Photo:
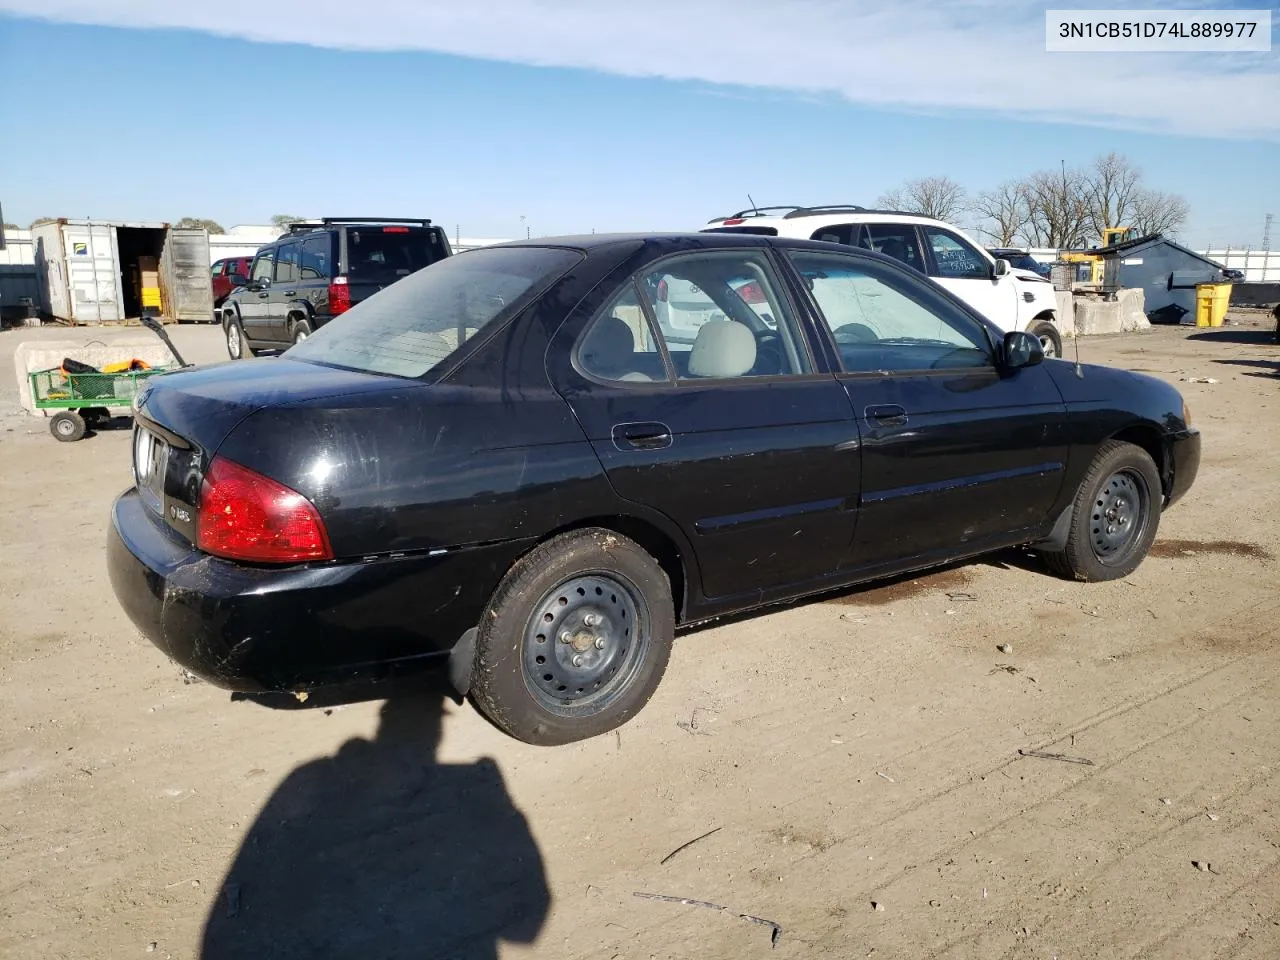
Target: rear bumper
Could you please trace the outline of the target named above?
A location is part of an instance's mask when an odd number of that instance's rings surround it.
[[[1168,462],[1172,473],[1167,482],[1166,508],[1179,500],[1192,486],[1197,476],[1201,457],[1201,436],[1199,430],[1189,428],[1169,435],[1166,440],[1169,452]]]
[[[435,557],[417,556],[281,568],[252,567],[201,554],[169,532],[130,489],[114,502],[108,546],[108,571],[116,597],[137,628],[172,660],[212,683],[231,690],[250,691],[297,689],[377,675],[398,662],[445,656],[463,632],[477,622],[493,588],[526,545],[515,543],[451,550]]]

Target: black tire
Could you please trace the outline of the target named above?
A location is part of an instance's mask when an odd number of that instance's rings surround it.
[[[1163,497],[1160,475],[1150,455],[1144,450],[1132,444],[1110,440],[1102,444],[1079,488],[1073,506],[1072,520],[1064,550],[1043,553],[1050,570],[1062,577],[1086,582],[1097,582],[1123,578],[1135,570],[1146,556],[1157,534]]]
[[[256,356],[256,352],[250,345],[238,316],[230,314],[224,323],[224,332],[229,356],[233,360],[243,359],[249,356]]]
[[[674,610],[669,579],[657,561],[632,540],[600,527],[567,532],[540,545],[514,564],[494,593],[479,625],[471,692],[474,703],[496,726],[517,739],[536,745],[558,745],[603,734],[629,721],[649,700],[666,669],[674,634]]]
[[[292,325],[291,338],[293,343],[296,344],[303,341],[313,333],[312,327],[308,320],[304,318],[297,318]]]
[[[111,414],[109,409],[104,407],[95,407],[93,408],[81,408],[78,412],[89,427],[93,427],[98,422],[111,419]]]
[[[50,432],[58,440],[64,442],[73,442],[82,439],[87,431],[87,425],[85,419],[77,412],[63,410],[53,415],[50,419]]]
[[[1040,340],[1045,357],[1061,358],[1063,354],[1063,345],[1060,332],[1053,322],[1045,320],[1041,320],[1033,323],[1029,331]]]

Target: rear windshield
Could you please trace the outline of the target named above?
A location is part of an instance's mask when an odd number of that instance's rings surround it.
[[[577,251],[532,247],[484,248],[448,257],[362,301],[286,352],[287,357],[362,371],[414,378],[425,376],[484,328],[504,323],[563,274],[582,257]]]
[[[353,282],[396,280],[419,270],[445,257],[445,249],[440,232],[435,229],[396,227],[372,227],[368,228],[347,228],[347,273]]]

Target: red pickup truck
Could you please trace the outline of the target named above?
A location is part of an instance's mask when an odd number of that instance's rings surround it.
[[[219,260],[212,264],[211,270],[213,299],[215,307],[220,306],[234,288],[232,276],[238,274],[246,278],[249,274],[253,256],[244,256]]]

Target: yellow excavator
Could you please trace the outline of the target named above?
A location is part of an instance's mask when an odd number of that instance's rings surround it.
[[[1078,264],[1088,264],[1087,279],[1084,270],[1077,266],[1076,283],[1082,286],[1093,286],[1100,287],[1103,281],[1103,257],[1095,251],[1099,248],[1093,250],[1079,251],[1063,251],[1060,255],[1060,261]],[[1138,238],[1137,228],[1120,226],[1103,228],[1099,249]]]

